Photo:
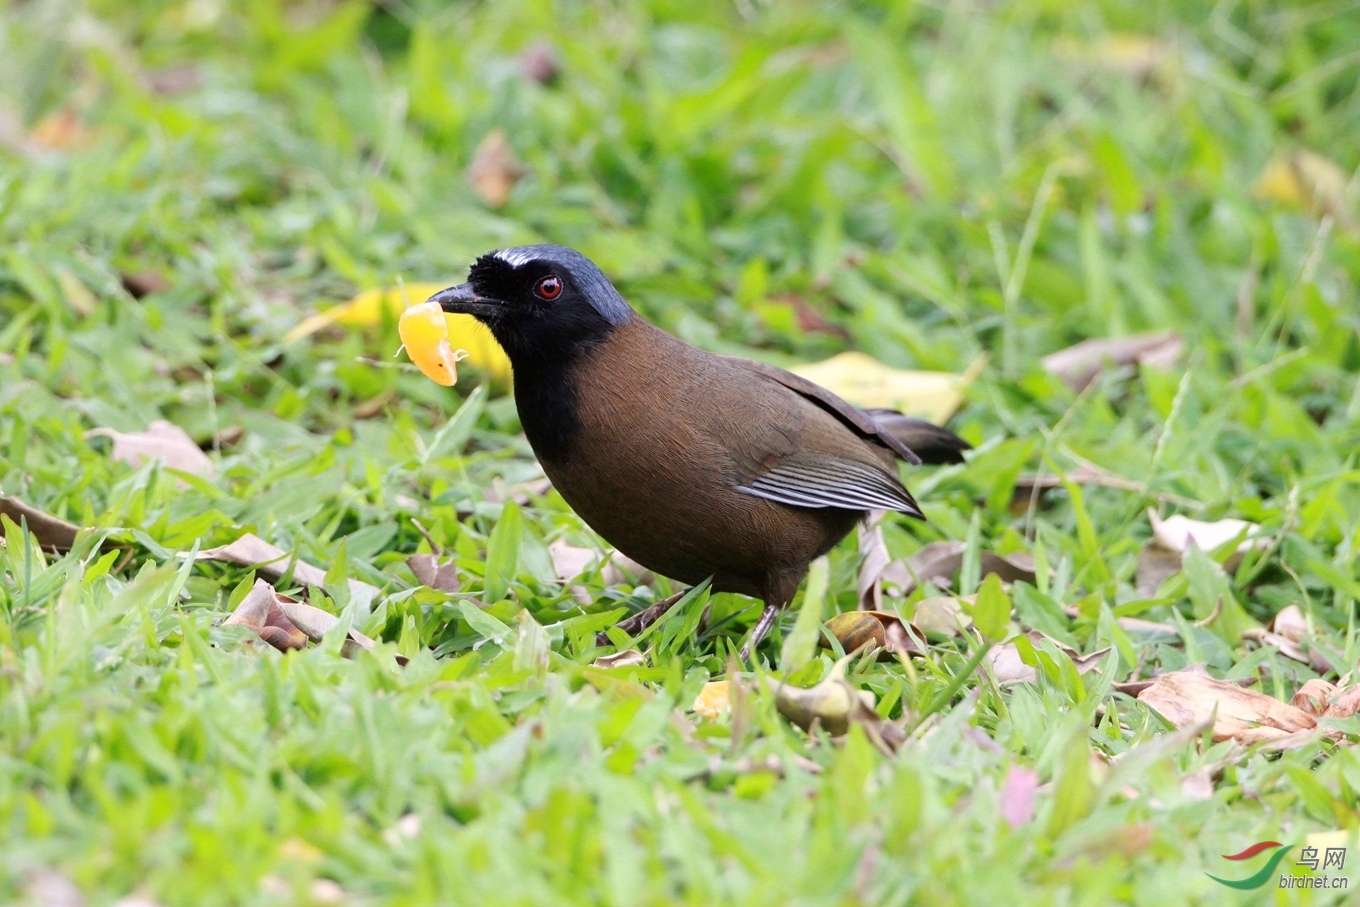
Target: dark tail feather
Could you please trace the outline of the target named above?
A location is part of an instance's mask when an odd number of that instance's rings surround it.
[[[900,440],[916,453],[924,464],[938,465],[964,462],[963,452],[971,449],[971,445],[947,429],[921,419],[906,416],[895,410],[883,408],[864,409],[884,429]]]

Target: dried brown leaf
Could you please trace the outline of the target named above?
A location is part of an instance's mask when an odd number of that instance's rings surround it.
[[[1316,719],[1303,710],[1258,692],[1244,689],[1234,684],[1189,671],[1176,671],[1164,675],[1137,696],[1177,728],[1212,721],[1212,737],[1215,742],[1231,740],[1247,745],[1267,741],[1278,748],[1307,744],[1317,724]]]
[[[1184,343],[1176,332],[1166,331],[1120,338],[1098,338],[1086,340],[1042,358],[1041,363],[1044,370],[1067,383],[1073,390],[1080,391],[1090,384],[1106,368],[1138,364],[1167,369],[1178,360]]]
[[[407,557],[406,563],[419,583],[429,588],[451,594],[458,592],[461,586],[455,561],[451,560],[441,562],[436,554],[414,554]]]
[[[1306,681],[1291,699],[1291,705],[1315,717],[1321,716],[1337,691],[1337,687],[1333,684],[1317,678]]]
[[[1327,705],[1321,717],[1331,719],[1341,719],[1350,717],[1360,711],[1360,686],[1350,686],[1338,692]]]
[[[42,548],[66,552],[74,546],[77,534],[82,527],[46,513],[16,498],[4,496],[0,496],[0,513],[8,517],[18,525],[25,525]]]
[[[164,420],[156,420],[143,432],[124,433],[108,428],[97,428],[86,432],[86,437],[110,437],[113,443],[112,458],[136,466],[150,459],[161,459],[167,467],[209,479],[214,471],[212,462],[187,433],[174,424]]]
[[[517,160],[504,129],[492,129],[483,139],[474,152],[467,174],[474,191],[485,204],[492,208],[499,208],[506,203],[514,186],[525,172]]]
[[[1140,549],[1136,568],[1135,583],[1139,594],[1146,598],[1152,598],[1165,581],[1180,572],[1183,558],[1179,552],[1169,550],[1153,542],[1149,542]]]
[[[282,607],[286,597],[281,595],[265,580],[257,579],[254,585],[231,615],[222,623],[226,626],[243,626],[253,631],[273,647],[281,651],[305,649],[308,643],[308,636],[288,618]]]
[[[124,289],[135,299],[140,299],[152,294],[162,292],[169,289],[171,283],[161,274],[154,271],[141,271],[137,272],[120,272],[120,281]]]

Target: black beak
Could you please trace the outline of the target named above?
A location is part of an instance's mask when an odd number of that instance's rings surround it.
[[[480,296],[475,293],[470,284],[465,283],[441,291],[433,295],[427,301],[437,303],[445,313],[469,314],[482,320],[494,317],[504,305],[498,300]]]

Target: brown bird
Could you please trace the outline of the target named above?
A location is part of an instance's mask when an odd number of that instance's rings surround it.
[[[892,510],[923,518],[915,500],[899,480],[896,462],[959,463],[968,444],[949,431],[890,410],[860,410],[806,379],[767,364],[703,351],[657,328],[634,312],[596,265],[572,248],[533,244],[487,253],[471,266],[468,282],[431,296],[446,312],[471,314],[487,325],[512,362],[515,398],[524,431],[545,472],[567,503],[604,539],[652,571],[693,586],[711,576],[713,589],[759,597],[766,606],[741,657],[757,646],[792,599],[811,562],[837,544],[870,509]],[[631,633],[659,617],[665,607],[650,609],[627,626]]]

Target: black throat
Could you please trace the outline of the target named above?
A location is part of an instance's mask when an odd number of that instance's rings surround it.
[[[528,363],[514,363],[514,391],[517,408],[525,434],[540,462],[557,463],[564,462],[570,454],[580,427],[578,388],[572,374],[572,360],[541,360]]]

